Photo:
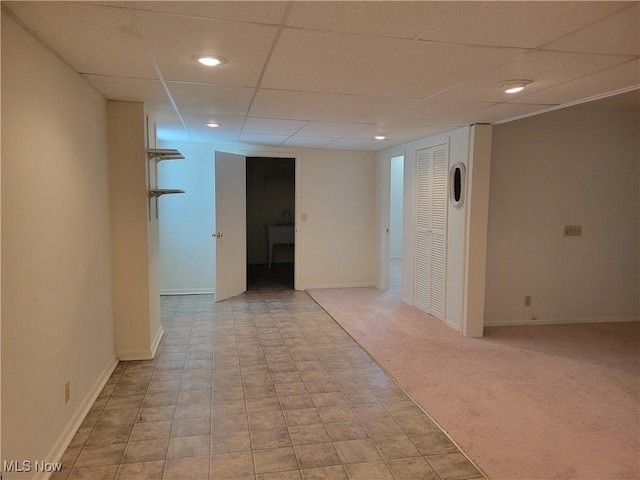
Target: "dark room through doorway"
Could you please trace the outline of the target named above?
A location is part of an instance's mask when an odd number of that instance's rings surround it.
[[[247,290],[274,289],[294,289],[295,210],[295,158],[247,157],[246,161],[247,233]]]

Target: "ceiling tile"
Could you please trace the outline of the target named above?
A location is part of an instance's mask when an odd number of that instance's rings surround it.
[[[190,130],[195,130],[202,129],[203,131],[214,132],[231,132],[240,133],[244,122],[244,116],[203,115],[187,114],[182,117],[188,125]],[[206,124],[211,121],[218,122],[219,126],[215,128],[207,127]]]
[[[278,135],[256,134],[246,134],[242,133],[239,138],[239,141],[245,143],[261,145],[280,145],[287,140],[288,136],[286,135]]]
[[[201,140],[206,139],[217,142],[233,142],[237,141],[244,121],[244,117],[232,116],[218,116],[214,118],[221,125],[216,128],[207,127],[205,124],[213,118],[208,115],[201,115],[187,114],[182,117],[188,127],[188,131],[184,134],[193,141],[197,138]],[[171,121],[173,126],[180,122],[179,118],[174,112],[160,111],[153,111],[159,124],[164,125],[166,116]],[[163,137],[159,129],[159,138]]]
[[[137,35],[133,18],[128,10],[76,2],[9,2],[8,7],[23,22],[41,39],[73,66],[78,72],[114,76],[152,79],[157,77],[147,50]]]
[[[181,113],[186,114],[236,115],[246,115],[254,90],[255,89],[248,87],[244,87],[209,85],[174,82],[167,82],[168,87]]]
[[[342,138],[330,143],[325,147],[332,149],[357,150],[366,149],[370,147],[377,147],[380,143],[374,139],[362,139],[346,138]]]
[[[371,151],[376,152],[392,148],[407,143],[403,140],[394,140],[386,139],[386,140],[378,142],[367,147],[361,149],[359,150],[366,151]]]
[[[349,91],[352,84],[374,71],[378,57],[396,53],[398,44],[409,41],[338,33],[284,29],[267,67],[261,85],[262,87],[275,89],[332,93],[343,93]]]
[[[222,144],[236,144],[239,140],[239,133],[223,132],[215,132],[210,129],[206,130],[200,129],[191,129],[189,133],[190,142],[209,143],[215,144],[217,148],[225,148],[219,146]]]
[[[462,125],[468,125],[478,123],[485,123],[490,124],[504,120],[538,112],[553,107],[553,105],[525,104],[514,104],[503,103],[496,104],[484,109],[471,113],[467,113],[448,119],[448,122],[453,122]]]
[[[521,102],[530,103],[564,104],[620,90],[640,86],[640,63],[637,59],[581,78],[556,85],[549,88],[515,98],[511,103],[517,103]]]
[[[368,147],[361,150],[375,151],[379,151],[408,143],[409,142],[415,141],[445,132],[447,132],[467,124],[454,124],[448,125],[426,127],[419,132],[412,130],[408,130],[401,134],[393,134],[389,136],[384,140],[373,143]]]
[[[276,119],[256,118],[247,118],[242,131],[245,134],[261,134],[292,135],[301,129],[306,123],[305,121],[300,121]]]
[[[419,41],[413,42],[407,50],[380,59],[375,73],[368,75],[351,90],[352,93],[376,95],[415,97],[423,98],[435,94],[448,87],[472,78],[518,57],[526,51],[522,49],[477,47]]]
[[[458,124],[452,122],[452,123],[448,125],[434,126],[429,128],[428,131],[427,137],[447,132],[452,130],[456,128],[462,127],[467,125],[469,124],[462,124],[458,123]]]
[[[426,100],[405,109],[399,112],[386,116],[383,123],[423,125],[427,126],[441,123],[467,112],[475,112],[491,106],[491,103],[477,102],[464,102],[438,101]]]
[[[296,133],[298,135],[305,136],[334,137],[343,137],[363,127],[363,124],[351,123],[312,122],[310,122]]]
[[[85,74],[84,77],[98,90],[102,93],[110,100],[114,100],[136,102],[144,102],[152,109],[172,109],[171,103],[160,81],[158,80],[152,80]]]
[[[273,118],[283,118],[303,120],[314,120],[318,114],[325,109],[327,104],[341,95],[334,94],[311,92],[304,92],[280,90],[273,90],[260,88],[257,93],[251,106],[250,116]]]
[[[279,25],[286,9],[287,2],[271,1],[209,1],[137,1],[131,2],[115,2],[130,5],[133,9],[168,13],[193,17],[201,17],[238,22],[259,23]]]
[[[545,49],[581,52],[611,54],[640,55],[640,5],[635,1],[631,7],[586,27],[559,40],[545,46]]]
[[[165,80],[222,85],[249,86],[256,85],[271,45],[277,31],[277,27],[254,24],[233,23],[164,15],[151,12],[135,11],[136,22],[143,37],[153,54]],[[227,59],[229,63],[213,68],[204,67],[194,60],[193,56],[201,53],[217,54]]]
[[[539,1],[467,1],[458,3],[445,20],[421,36],[424,39],[456,43],[533,48],[543,45],[617,11],[626,6],[625,2]]]
[[[347,123],[380,123],[391,114],[417,102],[417,99],[388,97],[381,97],[357,95],[342,95],[336,97],[325,106],[325,110],[317,116],[316,121]]]
[[[165,128],[174,129],[184,129],[184,125],[182,123],[179,116],[176,114],[174,110],[160,109],[152,109],[151,114],[155,116],[156,122],[161,125]]]
[[[337,139],[333,137],[320,137],[318,136],[310,137],[298,135],[294,135],[286,140],[282,145],[290,147],[307,148],[321,148],[332,142]]]
[[[475,100],[490,102],[499,102],[512,101],[525,95],[548,88],[555,85],[586,76],[628,61],[631,57],[543,51],[534,51],[521,56],[515,60],[483,74],[473,80],[453,87],[431,98],[435,100],[460,101]],[[506,94],[501,86],[502,82],[510,79],[528,79],[533,81],[523,92],[513,95]],[[546,101],[527,101],[527,103],[550,103]]]
[[[423,138],[430,135],[433,127],[427,127],[419,125],[405,125],[382,124],[378,125],[366,125],[358,130],[347,135],[348,138],[368,138],[370,139],[377,135],[385,135],[387,140],[394,140],[410,141],[419,138]]]
[[[386,2],[338,1],[329,1],[325,2],[294,2],[293,7],[287,20],[287,26],[347,33],[405,38],[412,39],[437,23],[454,7],[455,3],[446,1],[442,2],[434,1],[425,2],[403,1]]]

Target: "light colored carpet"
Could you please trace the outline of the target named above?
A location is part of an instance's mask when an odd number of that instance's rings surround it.
[[[385,292],[372,288],[310,290],[309,294],[335,318],[456,441],[467,454],[493,479],[590,479],[640,479],[640,340],[638,323],[595,324],[487,328],[483,339],[466,339],[433,318],[401,302],[396,288]]]

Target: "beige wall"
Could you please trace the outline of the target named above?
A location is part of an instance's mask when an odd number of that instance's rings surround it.
[[[4,459],[55,461],[115,364],[113,321],[111,298],[111,267],[107,170],[106,107],[104,99],[81,78],[2,13],[2,387],[2,453]],[[65,404],[64,383],[71,382],[71,400]],[[22,477],[5,473],[5,479]]]
[[[108,119],[111,225],[113,266],[113,282],[116,352],[120,360],[140,360],[153,358],[162,334],[160,322],[160,297],[159,236],[158,220],[156,216],[156,200],[148,200],[147,188],[155,188],[155,160],[147,161],[146,148],[146,117],[144,103],[108,101]]]
[[[638,319],[639,278],[638,273],[639,220],[638,199],[639,128],[637,115],[575,111],[568,109],[494,127],[489,224],[486,311],[486,324],[536,323],[530,318],[535,315],[538,323]],[[582,225],[582,237],[563,237],[564,225]],[[524,307],[524,295],[532,295],[532,307]]]
[[[296,201],[297,257],[299,277],[296,282],[300,289],[348,286],[374,286],[376,281],[376,154],[369,152],[357,152],[306,150],[301,155],[300,170],[297,174],[299,195]],[[300,219],[303,213],[307,215],[307,222]]]
[[[296,289],[371,286],[376,285],[376,177],[377,167],[376,154],[372,152],[309,149],[263,148],[259,149],[247,148],[239,151],[248,156],[296,157],[296,258]],[[306,214],[308,220],[302,221],[302,214]]]

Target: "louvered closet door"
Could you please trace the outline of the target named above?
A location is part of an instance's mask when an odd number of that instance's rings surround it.
[[[415,292],[415,305],[422,310],[429,312],[431,288],[431,277],[430,273],[431,267],[431,196],[431,174],[432,152],[431,148],[417,151],[417,175],[416,236],[416,243]]]
[[[417,160],[416,251],[415,305],[419,308],[442,320],[445,318],[446,270],[447,187],[448,153],[448,146],[444,144],[417,151]]]

